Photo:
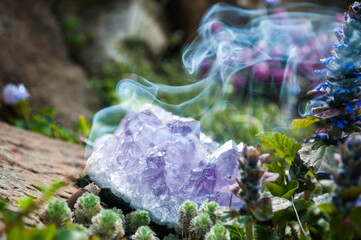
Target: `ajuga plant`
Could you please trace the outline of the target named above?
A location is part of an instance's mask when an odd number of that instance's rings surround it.
[[[221,224],[218,223],[214,225],[206,235],[205,238],[205,240],[230,240],[230,234],[228,230]]]
[[[134,235],[131,236],[131,239],[134,240],[159,240],[159,238],[157,238],[154,232],[147,226],[142,226],[138,228]]]
[[[334,193],[332,197],[332,203],[337,209],[341,213],[348,213],[358,205],[361,205],[361,186],[360,188],[361,180],[361,134],[352,134],[347,140],[345,144],[340,146],[340,158],[338,171],[333,173],[334,180],[337,186]]]
[[[321,213],[313,217],[319,222],[321,221],[330,223],[329,232],[323,233],[322,238],[318,235],[318,239],[360,239],[361,237],[361,154],[361,137],[359,133],[354,133],[349,136],[344,144],[340,146],[340,154],[336,159],[338,167],[332,170],[332,174],[334,183],[335,184],[330,202],[323,203],[317,206],[317,209],[322,211],[323,216]],[[318,233],[311,228],[310,228],[312,234]]]
[[[321,163],[322,159],[329,158],[337,151],[337,147],[328,147],[344,142],[347,137],[353,132],[357,132],[361,131],[361,102],[360,98],[361,94],[361,54],[361,6],[359,2],[355,2],[348,10],[345,14],[345,22],[342,28],[337,28],[333,30],[340,41],[333,46],[332,56],[321,60],[327,68],[317,71],[325,75],[326,80],[314,89],[308,92],[310,100],[307,105],[305,112],[309,114],[306,119],[300,120],[294,120],[291,126],[296,129],[306,127],[317,122],[319,129],[315,135],[309,139],[300,153],[302,159],[308,162],[309,166],[314,167],[316,173],[325,172],[330,169],[321,168],[321,165],[328,167],[334,167],[334,162]],[[311,156],[309,152],[317,148],[323,148],[324,156]]]
[[[124,231],[121,217],[119,216],[118,212],[115,211],[111,209],[103,209],[97,215],[92,218],[92,224],[90,227],[89,232],[90,230],[90,235],[98,237],[103,240],[111,240],[116,238],[117,237],[121,237],[124,235]]]
[[[137,229],[142,226],[146,226],[150,224],[150,220],[148,212],[139,209],[137,210],[132,212],[126,215],[125,220],[125,230],[127,234],[127,235],[134,234]]]
[[[74,206],[74,215],[76,222],[80,223],[86,226],[90,225],[93,217],[99,213],[101,211],[100,198],[91,193],[85,192],[82,196],[78,198]]]
[[[51,201],[46,208],[46,209],[43,216],[42,217],[43,222],[46,224],[54,223],[56,226],[60,227],[65,225],[67,221],[71,221],[72,219],[72,215],[71,211],[66,202],[63,201],[58,199],[54,199],[56,200]]]
[[[188,235],[187,234],[189,233],[189,229],[191,221],[197,214],[198,213],[197,206],[193,201],[190,201],[188,200],[184,202],[179,209],[178,213],[179,219],[180,224],[181,222],[182,228],[182,234]]]
[[[242,205],[238,210],[228,209],[223,209],[221,215],[220,213],[221,222],[227,225],[233,225],[235,221],[240,228],[246,227],[246,231],[247,239],[253,239],[253,223],[267,221],[273,217],[271,198],[262,195],[261,192],[262,184],[268,181],[275,180],[278,176],[278,174],[269,173],[264,169],[262,168],[262,164],[268,154],[259,155],[260,146],[257,146],[257,148],[245,146],[243,149],[241,156],[238,160],[238,168],[240,175],[240,179],[233,178],[237,183],[230,188],[233,194],[242,200]]]

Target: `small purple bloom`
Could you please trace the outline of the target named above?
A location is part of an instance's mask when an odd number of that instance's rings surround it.
[[[20,84],[17,86],[14,84],[10,84],[12,83],[8,84],[3,88],[3,100],[5,104],[10,105],[14,105],[20,101],[20,100],[29,98],[30,96],[27,90],[24,85],[25,84]]]
[[[350,103],[351,102],[346,101],[342,104],[347,107],[346,108],[347,112],[348,110],[348,113],[352,114],[350,113],[354,113],[355,106]]]
[[[346,123],[347,125],[348,123],[348,121],[347,121],[341,117],[340,118],[334,117],[336,118],[330,118],[331,122],[331,126],[332,125],[336,128],[338,127],[342,129],[344,129]]]

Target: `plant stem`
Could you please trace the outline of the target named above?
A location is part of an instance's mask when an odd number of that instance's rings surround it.
[[[246,240],[253,240],[253,225],[252,221],[249,220],[246,225]]]

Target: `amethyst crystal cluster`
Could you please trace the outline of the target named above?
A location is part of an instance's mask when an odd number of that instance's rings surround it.
[[[243,147],[242,143],[238,145],[233,141],[229,141],[220,147],[212,139],[201,132],[200,123],[194,119],[178,117],[154,105],[147,104],[141,106],[138,111],[129,113],[121,122],[116,132],[97,142],[94,151],[88,160],[84,174],[88,175],[98,185],[103,188],[110,188],[113,193],[127,202],[133,207],[148,210],[154,222],[177,227],[177,209],[186,200],[191,200],[199,204],[213,200],[224,206],[228,206],[230,201],[230,194],[229,186],[234,183],[228,176],[239,177],[237,169],[237,157],[240,157]],[[232,202],[233,207],[239,207],[240,203],[235,197]]]

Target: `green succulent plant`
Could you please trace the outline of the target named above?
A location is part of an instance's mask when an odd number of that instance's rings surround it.
[[[114,210],[110,209],[103,209],[102,211],[92,218],[92,224],[90,227],[90,235],[98,237],[103,240],[111,240],[116,238],[117,237],[123,237],[124,233],[124,231],[121,217]]]
[[[199,215],[193,218],[191,222],[190,227],[191,239],[195,239],[199,240],[204,238],[205,234],[209,231],[212,226],[212,221],[210,217],[207,213],[199,213]]]
[[[146,226],[150,224],[150,220],[148,212],[143,210],[138,209],[138,210],[132,212],[126,215],[125,222],[125,228],[127,235],[134,234],[137,229],[142,226]]]
[[[199,212],[203,212],[207,213],[210,217],[213,223],[214,224],[215,224],[217,219],[216,212],[217,209],[219,205],[216,202],[212,201],[213,202],[205,203],[203,204],[200,209]]]
[[[134,240],[158,240],[160,239],[156,237],[154,232],[147,226],[142,226],[138,228],[134,235],[131,236],[131,239]]]
[[[46,224],[53,223],[60,227],[65,225],[67,221],[71,221],[72,219],[71,211],[67,204],[63,201],[58,199],[55,199],[49,203],[47,207],[43,218],[43,222]]]
[[[93,217],[98,214],[101,210],[100,202],[100,198],[91,193],[86,192],[81,196],[77,199],[77,201],[74,206],[75,209],[74,212],[76,222],[83,224],[86,226],[90,225]]]
[[[185,201],[181,206],[178,212],[179,216],[179,221],[182,225],[183,231],[188,234],[191,221],[197,214],[197,206],[194,202],[190,201]]]

